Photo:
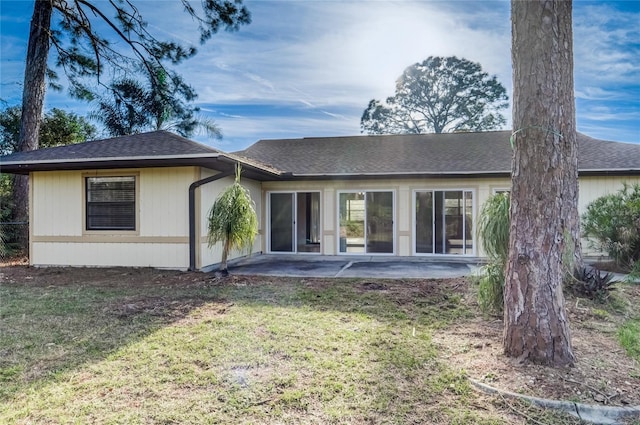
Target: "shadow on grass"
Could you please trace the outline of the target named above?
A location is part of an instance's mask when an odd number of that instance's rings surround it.
[[[202,415],[215,423],[216,411],[229,423],[283,416],[284,412],[322,411],[326,419],[379,422],[392,417],[397,424],[441,415],[444,424],[457,414],[474,416],[465,406],[470,390],[462,374],[448,370],[439,361],[429,335],[452,321],[470,315],[463,302],[464,280],[416,281],[317,279],[233,276],[220,280],[201,273],[164,272],[146,269],[35,269],[24,268],[0,268],[0,404],[10,403],[27,394],[70,381],[70,375],[109,359],[126,364],[106,373],[121,374],[124,370],[130,377],[114,376],[105,380],[110,388],[145,387],[156,396],[144,395],[147,404],[160,403],[176,386],[185,402],[167,409],[159,408],[142,413],[157,423],[193,416],[194,406],[210,406]],[[69,414],[100,408],[90,394],[85,402],[73,400],[93,391],[104,397],[101,389],[84,388],[59,402]],[[23,405],[23,414],[36,408]],[[118,396],[131,398],[130,389]],[[112,404],[101,409],[115,410]],[[145,347],[130,348],[144,342]]]

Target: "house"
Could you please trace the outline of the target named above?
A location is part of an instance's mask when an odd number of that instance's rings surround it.
[[[164,131],[154,132],[9,155],[0,158],[0,172],[30,175],[30,263],[36,265],[137,266],[183,269],[197,269],[220,261],[220,247],[207,248],[207,212],[220,192],[233,181],[233,169],[237,162],[243,167],[243,185],[249,189],[259,217],[260,229],[253,252],[337,255],[448,256],[483,257],[483,253],[474,228],[482,205],[492,193],[510,189],[511,148],[509,131],[416,135],[394,135],[262,140],[240,152],[226,153]],[[580,212],[597,197],[619,190],[624,182],[640,184],[640,145],[603,141],[579,134]]]

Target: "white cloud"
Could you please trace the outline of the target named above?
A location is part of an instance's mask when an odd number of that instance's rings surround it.
[[[612,6],[605,4],[599,5],[588,5],[581,8],[574,19],[574,51],[576,72],[580,78],[605,84],[637,83],[640,73],[638,66],[640,59],[640,13],[616,10]]]
[[[262,27],[263,14],[280,15],[271,9],[274,4],[250,3],[254,7],[254,23],[244,29],[235,37],[224,37],[212,51],[202,49],[197,59],[186,63],[180,68],[195,74],[201,102],[261,101],[270,103],[289,102],[298,99],[301,91],[307,95],[304,100],[319,107],[336,104],[350,104],[365,107],[370,98],[384,98],[393,94],[395,81],[406,67],[431,55],[456,55],[480,62],[489,73],[498,74],[506,86],[509,79],[509,41],[505,34],[468,28],[454,12],[439,9],[439,2],[344,2],[338,7],[332,2],[295,3],[296,14],[288,19],[285,34],[272,29],[271,35],[261,38],[250,36],[242,37],[242,32],[257,36],[266,34]],[[279,2],[275,5],[285,13],[291,2]]]
[[[636,121],[640,122],[640,111],[622,111],[605,106],[599,106],[593,107],[581,114],[580,118],[584,120],[600,121],[604,121],[608,122],[613,121]]]
[[[615,89],[605,89],[601,87],[591,86],[584,86],[580,88],[576,88],[575,93],[576,98],[580,99],[589,100],[614,100],[629,99],[630,94],[623,90]]]
[[[253,22],[234,33],[221,32],[199,48],[199,55],[175,67],[199,93],[197,103],[218,120],[228,142],[245,146],[259,138],[358,134],[361,113],[371,98],[382,99],[394,94],[394,82],[407,66],[431,56],[456,56],[479,62],[487,73],[496,75],[512,97],[509,4],[504,1],[292,1],[247,0],[247,6],[252,11]],[[578,110],[580,129],[593,128],[593,121],[605,125],[613,115],[637,123],[638,100],[632,97],[638,92],[640,49],[639,12],[619,11],[607,3],[576,2],[574,6],[574,33],[576,96],[587,105]],[[159,1],[135,2],[153,30],[162,36],[199,45],[196,25],[182,9],[179,2]],[[5,60],[7,34],[2,33],[2,86],[4,98],[7,72],[17,73],[23,62],[12,63]],[[64,105],[73,110],[86,110],[88,106],[72,101],[63,94],[48,93],[48,107]],[[635,109],[622,111],[615,106],[618,101],[635,102]],[[272,109],[297,110],[295,116],[278,116]],[[591,108],[593,102],[603,103],[611,112]],[[251,118],[243,114],[242,105],[253,108]],[[230,113],[221,105],[238,105]],[[260,105],[264,105],[264,114],[255,114]],[[510,122],[510,110],[504,113]],[[624,134],[639,134],[633,130]]]

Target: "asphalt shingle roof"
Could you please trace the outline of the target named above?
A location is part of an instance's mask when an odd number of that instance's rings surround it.
[[[285,172],[285,178],[296,178],[331,176],[471,175],[510,174],[512,151],[510,143],[511,131],[409,135],[391,135],[262,140],[242,151],[228,154],[166,131],[151,132],[60,147],[43,149],[0,157],[0,170],[11,172],[27,172],[31,170],[74,169],[97,167],[196,165],[211,167],[228,167],[237,161],[257,172],[260,179],[281,176]],[[579,168],[581,172],[640,172],[640,145],[605,141],[578,134],[579,154]]]
[[[210,155],[220,153],[220,151],[166,131],[159,131],[151,132],[99,140],[64,146],[40,149],[33,151],[15,153],[9,156],[0,157],[0,160],[15,162],[27,161],[31,162],[44,161],[111,158],[145,158],[181,155],[186,156],[191,155],[195,156]]]
[[[300,176],[343,175],[444,174],[490,174],[509,173],[511,168],[512,151],[510,143],[511,131],[493,131],[495,132],[365,136],[262,140],[235,154],[257,159],[264,163]],[[579,153],[579,167],[581,171],[596,170],[640,170],[640,145],[602,141],[578,133]]]

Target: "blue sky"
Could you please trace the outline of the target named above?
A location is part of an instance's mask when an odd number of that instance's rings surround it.
[[[180,65],[178,70],[199,94],[196,103],[207,117],[212,118],[222,127],[223,141],[209,141],[202,135],[193,138],[226,151],[240,150],[260,139],[350,135],[359,134],[360,117],[370,99],[383,99],[394,94],[394,83],[405,68],[430,56],[456,56],[479,62],[485,71],[493,75],[512,93],[511,73],[509,1],[369,1],[256,0],[246,1],[254,22],[235,33],[221,33],[199,48],[198,55]],[[578,130],[593,137],[640,144],[640,1],[578,1],[574,2],[574,64]],[[5,106],[20,103],[28,32],[34,2],[1,0],[0,5],[0,99]],[[197,45],[197,34],[189,17],[183,13],[177,1],[141,1],[136,3],[158,38],[168,38]],[[84,115],[92,106],[73,100],[64,92],[48,91],[45,108],[58,107]],[[510,110],[505,113],[510,124]]]

